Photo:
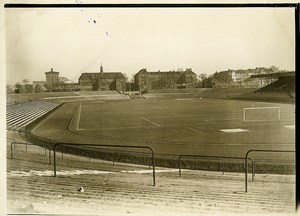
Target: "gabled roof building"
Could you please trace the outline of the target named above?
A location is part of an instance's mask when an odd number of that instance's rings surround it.
[[[165,71],[149,72],[144,68],[139,71],[134,77],[135,85],[138,86],[140,92],[144,90],[158,89],[169,88],[184,88],[191,87],[195,86],[195,85],[197,81],[197,75],[191,70],[193,69],[187,69],[184,71]]]
[[[79,78],[79,83],[81,91],[105,91],[116,90],[120,92],[124,92],[125,91],[126,83],[126,79],[122,73],[120,72],[104,72],[103,69],[102,64],[99,72],[92,72],[82,73],[80,77]]]
[[[274,81],[275,80],[269,79],[262,79],[260,80],[254,79],[250,76],[257,75],[273,73],[272,69],[267,68],[263,67],[257,67],[254,69],[240,69],[236,70],[228,69],[227,71],[223,71],[217,72],[213,75],[212,84],[213,84],[213,88],[259,88],[269,84],[270,83]]]

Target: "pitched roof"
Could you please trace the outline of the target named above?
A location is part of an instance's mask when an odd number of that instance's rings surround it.
[[[86,73],[82,73],[80,77],[79,76],[79,80],[82,79],[87,79],[91,80],[98,79],[110,79],[121,78],[125,79],[124,75],[120,72],[105,72],[101,74],[100,72],[95,73],[93,72],[90,73],[88,72]]]
[[[186,73],[191,73],[197,75],[191,70],[193,69],[186,69],[184,72],[183,70],[179,71],[163,71],[157,70],[159,71],[154,71],[148,72],[145,68],[143,69],[142,69],[134,76],[142,74],[156,75],[160,74],[169,75],[180,75]]]
[[[236,69],[238,70],[233,69],[229,69],[226,71],[221,71],[216,73],[231,73],[233,72],[242,74],[243,73],[259,74],[262,72],[260,71],[263,71],[267,73],[273,73],[272,69],[267,68],[263,67],[257,67],[254,69]]]
[[[270,73],[266,74],[262,74],[252,75],[251,78],[258,78],[273,77],[277,78],[280,77],[295,77],[295,72],[293,71],[286,71],[284,72],[280,71],[282,72]]]

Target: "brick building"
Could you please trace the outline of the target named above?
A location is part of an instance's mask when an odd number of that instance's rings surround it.
[[[124,92],[126,87],[126,79],[122,73],[120,72],[103,72],[103,68],[101,64],[100,71],[98,72],[86,73],[82,73],[79,79],[80,90],[93,91],[105,91],[116,90],[120,92]]]
[[[251,78],[252,75],[256,75],[273,73],[272,69],[267,68],[263,67],[257,67],[254,69],[243,69],[233,70],[229,69],[225,71],[216,72],[213,76],[212,80],[212,84],[213,88],[259,88],[269,84],[270,83],[274,81],[270,79],[262,79],[260,80]]]
[[[47,87],[52,88],[58,85],[59,83],[59,72],[53,71],[53,68],[51,68],[51,71],[45,72],[46,76],[46,83]]]
[[[184,88],[193,87],[196,85],[197,79],[197,75],[191,70],[193,69],[187,69],[184,71],[165,71],[149,72],[145,69],[141,69],[134,77],[134,81],[136,86],[138,86],[139,90],[140,91],[153,89],[172,88]]]

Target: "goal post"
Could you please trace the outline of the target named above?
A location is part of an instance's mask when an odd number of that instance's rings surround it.
[[[243,111],[243,120],[244,122],[255,121],[279,121],[280,119],[280,107],[251,107],[249,108],[244,108]]]

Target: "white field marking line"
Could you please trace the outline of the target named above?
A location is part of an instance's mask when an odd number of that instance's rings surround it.
[[[242,128],[237,128],[235,129],[220,129],[220,131],[229,133],[240,132],[246,132],[250,130],[240,129]]]
[[[144,117],[141,118],[159,127],[160,125]]]
[[[174,99],[177,100],[193,100],[189,98],[177,98],[179,99]]]
[[[87,96],[84,96],[85,98],[89,100],[93,100],[93,101],[95,100]]]
[[[205,121],[207,122],[216,124],[217,122],[213,120],[210,120],[206,119]]]
[[[127,126],[123,127],[110,127],[106,128],[92,129],[81,129],[79,130],[93,131],[97,131],[108,130],[112,130],[127,129],[135,129],[148,128],[152,128],[156,127],[152,125],[150,126],[131,126],[125,127]],[[162,126],[161,124],[160,126]]]
[[[295,129],[295,125],[287,125],[283,127],[290,129]]]
[[[102,100],[93,102],[91,103],[104,103],[106,101],[100,101]]]
[[[94,170],[63,170],[57,171],[57,175],[61,176],[80,175],[94,175],[109,174],[128,173],[145,174],[152,173],[153,171],[148,169],[146,170],[124,170],[117,172],[104,171]],[[11,171],[7,173],[7,177],[20,177],[39,176],[50,176],[54,175],[52,170],[39,171],[33,170],[29,170],[31,171]],[[179,172],[178,171],[177,169],[164,169],[162,170],[155,170],[156,173],[175,172]]]
[[[32,132],[33,134],[35,130],[42,124],[51,117],[59,110],[57,108],[57,110],[52,113],[52,114],[47,117],[36,126],[33,128]]]
[[[282,144],[272,143],[260,144],[246,143],[244,144],[221,144],[219,145],[232,146],[241,146],[250,145],[252,146],[256,145],[263,146],[275,146],[273,145],[280,146],[295,146],[295,144]]]
[[[79,110],[78,118],[76,126],[76,130],[80,130],[79,127],[81,115],[82,105],[82,103],[80,103]]]

